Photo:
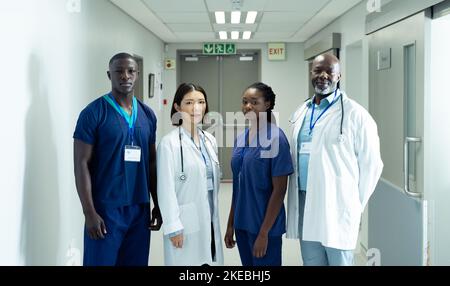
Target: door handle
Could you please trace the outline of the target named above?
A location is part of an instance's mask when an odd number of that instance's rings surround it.
[[[422,193],[411,192],[409,189],[409,147],[410,143],[414,143],[421,142],[421,138],[411,137],[407,137],[405,138],[404,147],[404,191],[407,196],[416,198],[420,198],[422,197]]]

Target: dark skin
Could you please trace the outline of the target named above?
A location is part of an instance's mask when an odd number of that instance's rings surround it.
[[[264,219],[259,231],[257,238],[253,246],[253,256],[257,258],[261,258],[265,256],[267,251],[268,237],[269,232],[275,222],[283,204],[284,198],[286,193],[288,176],[283,176],[279,177],[272,177],[272,193],[266,210]],[[264,96],[256,89],[250,88],[244,94],[242,104],[242,111],[246,114],[253,111],[256,115],[256,122],[252,122],[252,127],[250,128],[249,137],[252,137],[256,135],[259,121],[259,113],[265,113],[269,108],[271,103],[264,100]],[[232,203],[230,210],[226,232],[224,240],[227,248],[233,248],[237,242],[234,239],[234,207]]]
[[[91,176],[89,170],[89,165],[93,155],[93,146],[76,139],[74,141],[74,171],[77,191],[81,202],[83,211],[85,218],[85,224],[89,237],[94,240],[103,239],[107,233],[107,229],[104,221],[95,208],[92,197],[92,185]],[[139,74],[137,63],[131,58],[119,59],[112,62],[107,73],[112,85],[112,94],[120,105],[131,114],[135,83]],[[156,146],[153,144],[149,146],[149,170],[149,175],[152,179],[150,184],[149,189],[154,205],[151,216],[150,230],[159,230],[162,224],[161,216],[157,199],[156,187],[157,183],[156,178]]]
[[[341,78],[340,63],[338,58],[331,54],[323,54],[316,57],[313,62],[311,72],[311,78],[312,84],[315,89],[315,103],[320,104],[321,100],[325,98],[331,94],[337,89],[337,85]]]

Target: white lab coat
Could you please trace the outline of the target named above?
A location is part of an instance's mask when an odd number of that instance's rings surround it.
[[[201,154],[192,141],[188,132],[181,127],[173,130],[161,140],[157,152],[157,188],[158,200],[163,220],[162,228],[164,233],[164,252],[166,265],[199,266],[206,263],[210,265],[223,265],[223,254],[219,220],[218,198],[220,170],[217,154],[217,146],[215,138],[210,133],[204,132],[205,144],[213,165],[214,187],[213,200],[214,206],[213,220],[217,261],[213,264],[211,254],[211,217],[208,197],[206,168]],[[183,230],[184,240],[182,248],[174,248],[167,234]],[[185,181],[180,181],[181,165],[179,130],[181,129],[183,149]],[[203,133],[199,132],[199,136],[203,137]]]
[[[303,222],[303,240],[321,242],[322,246],[343,250],[355,250],[358,236],[361,214],[374,190],[382,172],[383,166],[380,154],[379,141],[376,123],[365,109],[354,101],[350,99],[342,91],[344,110],[343,132],[344,142],[340,143],[338,139],[340,133],[341,113],[341,104],[339,100],[325,113],[315,125],[310,156],[304,217]],[[307,101],[293,115],[290,121],[292,124],[291,151],[295,172],[289,177],[288,200],[287,238],[299,238],[299,214],[297,144],[297,138],[303,123],[308,107]]]

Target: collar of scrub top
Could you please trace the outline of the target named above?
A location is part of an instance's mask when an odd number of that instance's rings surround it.
[[[259,138],[267,138],[268,135],[270,139],[272,135],[272,129],[277,126],[272,122],[268,122],[266,128],[262,127],[259,128],[254,138],[253,137],[251,142],[249,136],[249,134],[250,128],[246,128],[244,134],[244,140],[241,153],[241,157],[243,158],[247,152],[247,148],[258,147],[259,143],[260,145]],[[255,139],[256,141],[256,145],[254,145]]]
[[[134,132],[135,124],[137,120],[137,111],[138,113],[137,106],[137,101],[135,97],[133,95],[132,106],[132,113],[129,117],[118,103],[112,94],[110,92],[109,96],[112,100],[120,114],[125,121],[128,125],[128,132],[132,146],[134,146]],[[130,120],[127,119],[130,118]]]

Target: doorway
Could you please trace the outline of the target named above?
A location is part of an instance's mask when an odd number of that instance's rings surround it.
[[[424,11],[369,35],[369,103],[370,111],[378,125],[381,153],[384,164],[383,173],[369,205],[369,248],[379,249],[381,265],[405,265],[418,266],[427,264],[427,211],[426,190],[424,186],[424,117],[425,79],[424,75],[425,65],[426,26],[427,16]]]
[[[143,57],[142,57],[138,55],[133,55],[139,67],[139,74],[135,87],[135,97],[141,101],[142,102],[144,102],[144,61]]]

